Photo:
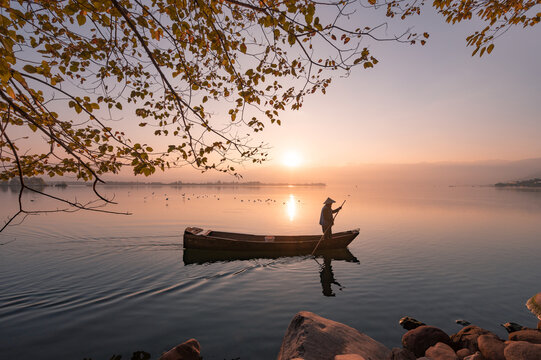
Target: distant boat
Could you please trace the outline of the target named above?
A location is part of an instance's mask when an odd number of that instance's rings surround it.
[[[242,251],[271,251],[300,253],[304,252],[308,254],[312,252],[323,235],[290,235],[280,236],[258,235],[205,230],[195,227],[187,227],[184,233],[184,249],[191,249],[221,250]],[[318,250],[338,249],[345,249],[355,238],[359,233],[359,229],[354,229],[349,231],[334,233],[331,240],[322,240],[318,246]]]

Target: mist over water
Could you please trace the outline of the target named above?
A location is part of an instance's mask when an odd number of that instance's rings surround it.
[[[397,321],[406,314],[453,334],[461,328],[453,322],[460,317],[503,336],[505,331],[499,324],[511,321],[534,327],[536,320],[523,305],[539,288],[538,264],[541,251],[541,192],[481,187],[454,187],[440,186],[375,188],[352,185],[319,187],[105,187],[105,192],[119,203],[106,209],[133,212],[128,216],[85,212],[42,215],[27,218],[22,225],[9,227],[0,237],[0,299],[0,352],[2,358],[79,359],[107,359],[114,354],[123,354],[124,359],[135,350],[146,350],[156,358],[164,351],[192,337],[200,340],[204,359],[275,359],[287,326],[296,312],[306,309],[353,327],[390,347],[399,346],[403,331]],[[182,251],[182,234],[186,226],[269,235],[284,234],[317,234],[322,231],[318,223],[322,202],[329,196],[345,206],[338,216],[333,231],[360,228],[360,235],[349,247],[350,256],[313,259],[305,256],[277,258],[207,259]],[[0,191],[2,220],[16,208],[17,193]],[[85,186],[51,190],[58,195],[83,200],[91,195]],[[55,208],[59,205],[29,194],[25,199],[32,208]]]

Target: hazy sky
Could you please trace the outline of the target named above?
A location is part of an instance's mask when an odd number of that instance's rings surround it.
[[[424,47],[385,43],[371,48],[381,62],[373,69],[356,71],[348,78],[335,79],[327,95],[310,97],[300,112],[290,112],[284,115],[284,125],[264,132],[265,139],[273,145],[272,156],[279,163],[286,152],[297,152],[304,165],[337,165],[367,163],[401,163],[447,161],[471,161],[493,159],[514,160],[541,156],[541,27],[529,29],[514,28],[498,39],[493,54],[480,58],[471,56],[472,48],[467,48],[465,38],[477,28],[470,24],[448,25],[428,8],[424,15],[415,19],[415,31],[430,32],[430,41]]]

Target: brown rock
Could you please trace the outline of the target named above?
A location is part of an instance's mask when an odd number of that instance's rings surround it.
[[[472,354],[479,350],[477,343],[477,339],[480,335],[489,334],[495,335],[489,331],[474,325],[470,325],[461,329],[458,333],[451,335],[451,346],[456,350],[463,348],[468,348]]]
[[[284,337],[277,360],[288,360],[297,357],[308,360],[325,360],[334,359],[335,355],[352,354],[360,355],[367,360],[385,360],[390,353],[390,350],[382,344],[352,328],[348,326],[319,316],[310,312],[304,311],[295,315],[290,324]]]
[[[513,322],[508,322],[500,325],[507,329],[505,330],[509,333],[511,333],[517,331],[524,330],[525,328],[525,327],[517,323]]]
[[[472,354],[470,350],[466,348],[463,348],[456,351],[457,357],[458,355],[459,360],[461,360],[468,356]]]
[[[526,329],[528,330],[523,330],[514,332],[509,334],[509,340],[516,341],[525,341],[536,344],[541,344],[541,331],[534,329]]]
[[[425,353],[428,358],[435,360],[458,360],[458,357],[452,348],[448,345],[441,342],[438,343],[428,348]]]
[[[483,357],[483,356],[478,350],[477,352],[464,358],[464,360],[488,360]]]
[[[478,337],[478,344],[479,350],[483,356],[487,359],[494,360],[505,360],[504,353],[505,344],[502,340],[490,334],[486,334]]]
[[[363,356],[355,354],[344,354],[342,355],[336,355],[334,358],[334,360],[366,360]]]
[[[407,330],[411,330],[423,325],[427,325],[411,317],[407,316],[406,317],[402,317],[399,321],[399,323],[403,328]]]
[[[505,348],[504,353],[506,360],[537,360],[541,359],[541,344],[535,344],[523,341],[510,341]]]
[[[426,349],[434,345],[439,342],[450,345],[450,339],[448,335],[440,329],[432,326],[423,325],[407,332],[402,338],[402,343],[404,347],[414,353],[415,357],[420,357],[424,356]]]
[[[173,348],[162,355],[158,360],[201,360],[202,358],[200,355],[200,345],[196,339],[191,339]]]
[[[387,358],[387,360],[415,360],[416,358],[414,354],[410,351],[406,349],[402,348],[396,348],[398,347],[391,349],[391,352]]]

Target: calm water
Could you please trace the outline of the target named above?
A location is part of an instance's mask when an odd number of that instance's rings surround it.
[[[111,208],[135,213],[130,216],[83,213],[58,213],[31,217],[0,235],[0,299],[0,358],[13,359],[109,359],[112,354],[123,354],[125,359],[135,350],[145,350],[155,356],[194,336],[201,342],[204,359],[275,359],[289,321],[299,310],[307,310],[350,325],[391,347],[399,345],[403,332],[397,321],[406,314],[452,333],[461,328],[453,322],[460,317],[505,336],[501,323],[511,321],[534,327],[537,319],[526,310],[525,301],[541,289],[539,258],[541,254],[541,192],[493,189],[486,187],[462,188],[437,187],[416,189],[371,189],[359,187],[289,188],[165,187],[109,187],[104,190],[121,204]],[[317,223],[323,200],[328,196],[347,201],[337,220],[335,231],[360,228],[360,235],[349,247],[350,254],[314,259],[300,256],[274,259],[260,258],[237,260],[202,258],[182,250],[182,232],[186,226],[265,234],[308,234],[321,232]],[[16,195],[5,189],[0,192],[2,220],[16,204]],[[55,194],[85,200],[88,188],[54,189]],[[42,208],[52,205],[30,194],[29,205]]]

